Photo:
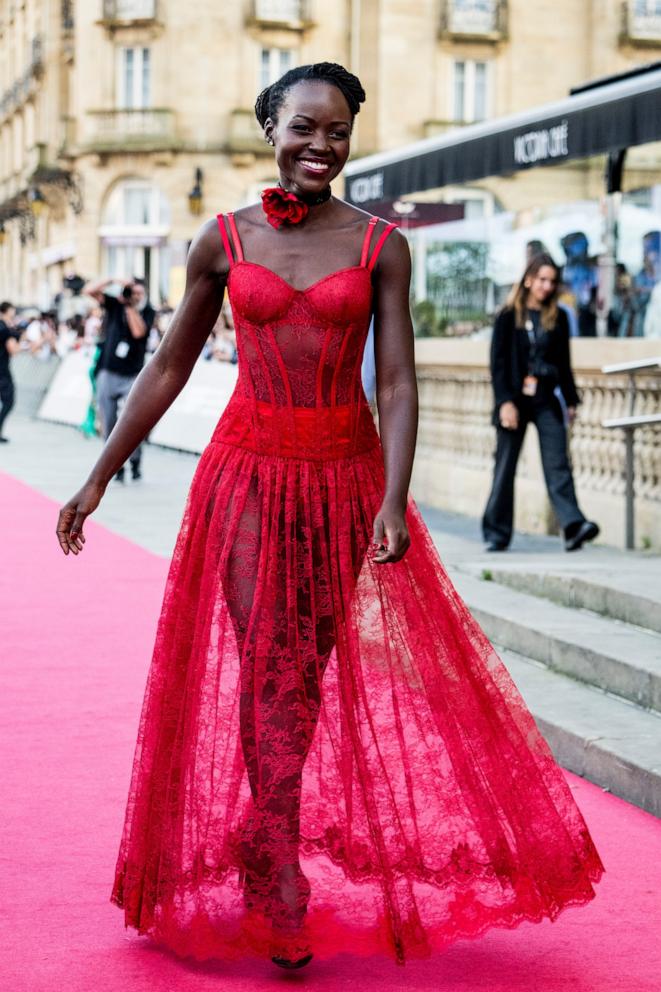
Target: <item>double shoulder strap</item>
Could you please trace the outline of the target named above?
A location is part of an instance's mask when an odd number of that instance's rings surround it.
[[[395,229],[396,225],[389,223],[385,226],[381,233],[371,254],[369,253],[373,232],[380,218],[372,216],[368,224],[363,243],[360,265],[363,267],[367,265],[368,271],[372,271],[378,259],[379,255],[388,236]]]
[[[231,269],[235,264],[244,260],[244,254],[239,237],[233,211],[226,214],[220,213],[216,216],[224,247]],[[385,225],[370,255],[370,249],[374,230],[380,218],[373,216],[369,220],[363,241],[361,254],[360,267],[366,267],[371,273],[386,240],[396,225],[391,223]],[[227,225],[229,223],[229,234]]]
[[[245,260],[235,221],[233,212],[228,212],[227,214],[219,213],[217,217],[219,228],[227,258],[231,269],[236,262]],[[228,235],[225,220],[226,216],[229,224],[231,239]],[[234,249],[233,254],[232,245]]]

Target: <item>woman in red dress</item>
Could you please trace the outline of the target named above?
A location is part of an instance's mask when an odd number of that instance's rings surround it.
[[[227,284],[236,329],[239,382],[196,469],[170,570],[144,700],[125,820],[111,900],[124,909],[126,923],[178,953],[199,959],[267,955],[284,968],[343,951],[390,954],[399,963],[494,927],[556,918],[563,908],[589,902],[604,868],[564,778],[509,674],[450,582],[408,489],[417,429],[417,399],[409,299],[410,259],[406,240],[385,223],[329,194],[347,159],[353,122],[365,95],[356,77],[332,63],[295,68],[259,96],[255,111],[276,156],[281,188],[264,192],[263,202],[205,222],[190,250],[185,294],[159,349],[137,381],[123,413],[87,482],[61,511],[57,534],[65,554],[83,550],[83,520],[96,508],[110,479],[181,391],[217,317]],[[375,324],[379,436],[360,383],[361,356],[372,314]]]

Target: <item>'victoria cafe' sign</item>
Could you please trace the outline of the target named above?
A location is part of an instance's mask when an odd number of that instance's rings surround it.
[[[393,197],[404,191],[441,187],[451,182],[460,183],[485,174],[474,166],[487,156],[493,168],[492,175],[506,174],[519,169],[548,165],[569,158],[578,149],[569,147],[570,127],[575,124],[568,116],[546,126],[529,123],[527,131],[505,130],[482,134],[463,140],[460,133],[451,140],[445,136],[442,144],[420,154],[389,163],[371,172],[351,178],[347,185],[348,201],[358,204],[383,200],[385,193]],[[580,140],[580,128],[573,136]]]
[[[515,136],[513,140],[513,151],[515,164],[523,166],[538,163],[552,159],[568,157],[569,153],[568,145],[569,129],[568,121],[564,120],[560,124],[549,128],[529,131],[521,135]]]

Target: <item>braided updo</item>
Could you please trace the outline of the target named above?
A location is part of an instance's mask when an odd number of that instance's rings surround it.
[[[328,62],[323,62],[296,67],[286,72],[283,76],[260,93],[255,104],[255,113],[258,121],[263,128],[267,119],[277,120],[277,116],[284,102],[288,90],[297,83],[310,80],[323,82],[336,86],[342,93],[347,101],[352,118],[359,112],[361,103],[365,101],[366,94],[358,78],[339,64]]]

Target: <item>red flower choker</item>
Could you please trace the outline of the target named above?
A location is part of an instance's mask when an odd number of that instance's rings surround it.
[[[310,199],[305,199],[294,193],[287,191],[280,186],[264,189],[261,194],[263,209],[267,217],[268,223],[277,230],[286,224],[295,225],[303,221],[308,214],[309,208],[327,201],[331,195],[331,188],[329,184],[321,193]]]

